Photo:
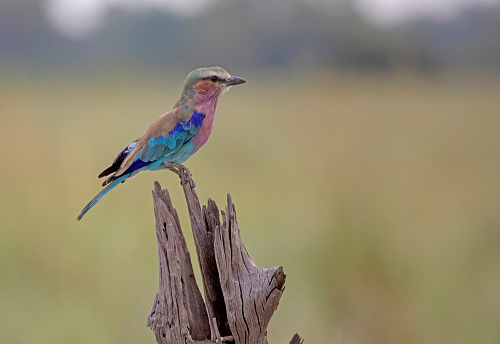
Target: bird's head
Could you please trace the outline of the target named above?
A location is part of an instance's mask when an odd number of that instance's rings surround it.
[[[231,86],[241,84],[246,82],[245,80],[238,77],[232,76],[226,71],[219,67],[210,67],[208,68],[202,68],[192,71],[187,77],[184,84],[183,94],[181,98],[185,103],[193,102],[196,104],[208,102],[217,102],[217,99],[223,94],[230,89]]]

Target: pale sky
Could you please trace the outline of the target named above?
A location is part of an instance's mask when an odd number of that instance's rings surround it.
[[[218,0],[45,0],[47,4],[46,8],[48,18],[57,30],[70,37],[77,38],[84,37],[98,30],[104,24],[109,8],[121,8],[133,11],[143,11],[149,9],[155,9],[177,13],[181,15],[191,16],[196,15]],[[357,10],[370,21],[385,25],[389,25],[421,16],[442,18],[452,17],[464,7],[474,5],[489,5],[500,4],[500,0],[351,0]],[[299,0],[309,5],[334,10],[336,2],[342,2],[346,0]],[[292,6],[296,1],[288,1],[268,0],[267,3],[277,6]]]
[[[440,18],[452,17],[465,7],[476,5],[496,5],[500,4],[500,0],[353,0],[360,12],[370,19],[382,23],[396,23],[403,20],[415,18],[421,16]]]

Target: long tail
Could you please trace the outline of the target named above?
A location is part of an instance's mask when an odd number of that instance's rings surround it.
[[[103,189],[85,206],[80,214],[77,218],[77,221],[80,221],[83,216],[103,197],[115,187],[130,176],[130,174],[128,174],[120,177],[110,183]]]

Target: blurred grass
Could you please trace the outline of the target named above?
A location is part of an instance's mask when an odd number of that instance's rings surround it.
[[[283,265],[288,276],[286,290],[269,328],[269,343],[286,343],[297,330],[310,343],[498,343],[500,339],[500,210],[500,99],[500,77],[433,77],[314,73],[285,76],[240,75],[250,82],[231,91],[220,101],[213,134],[206,147],[187,162],[196,180],[199,199],[214,198],[222,210],[228,191],[235,202],[244,243],[259,266]],[[3,148],[0,202],[0,343],[155,343],[153,334],[144,324],[157,288],[157,266],[151,193],[153,179],[169,189],[181,217],[190,249],[194,253],[185,206],[178,180],[172,173],[143,174],[112,191],[79,224],[74,220],[84,205],[100,188],[96,176],[128,142],[142,134],[149,124],[177,100],[183,77],[120,76],[110,75],[77,77],[12,75],[0,85],[0,142]]]

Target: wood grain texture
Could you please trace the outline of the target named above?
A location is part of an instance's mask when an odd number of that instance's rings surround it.
[[[215,236],[215,244],[216,260],[220,276],[221,286],[226,304],[227,315],[231,331],[235,340],[236,344],[267,344],[267,327],[272,316],[277,307],[283,292],[286,277],[281,266],[268,269],[257,267],[242,242],[236,218],[235,207],[229,194],[227,195],[228,205],[222,214],[223,220],[222,226],[216,227]]]
[[[188,169],[181,165],[178,170],[187,203],[196,250],[201,273],[205,298],[204,302],[194,276],[190,257],[181,228],[179,219],[166,189],[162,190],[156,181],[153,192],[154,208],[158,246],[159,274],[159,288],[146,324],[153,329],[158,344],[166,344],[203,343],[267,344],[267,327],[283,293],[286,277],[281,266],[268,269],[257,267],[242,242],[236,217],[235,207],[228,193],[228,204],[222,214],[222,225],[217,204],[209,198],[207,206],[202,208],[195,190],[195,184]],[[300,344],[304,341],[296,334],[290,343]]]
[[[215,323],[210,322],[211,330],[211,340],[217,340],[217,331],[222,337],[231,335],[225,309],[226,307],[223,294],[220,286],[219,275],[216,263],[214,249],[214,232],[216,227],[220,226],[219,212],[216,203],[210,199],[208,201],[208,207],[201,208],[199,200],[195,188],[192,186],[196,183],[189,182],[191,175],[188,169],[180,167],[179,171],[188,208],[193,236],[196,248],[200,270],[202,275],[204,292],[207,312],[210,319],[216,319]]]
[[[156,221],[156,231],[158,243],[159,277],[159,289],[147,320],[147,325],[153,329],[158,343],[166,344],[181,343],[191,343],[209,338],[210,330],[204,303],[194,277],[190,256],[181,229],[177,213],[173,207],[167,190],[162,190],[156,181],[153,193],[154,210]]]
[[[303,344],[304,342],[304,340],[300,337],[298,333],[295,333],[293,337],[292,338],[292,339],[289,344]]]

